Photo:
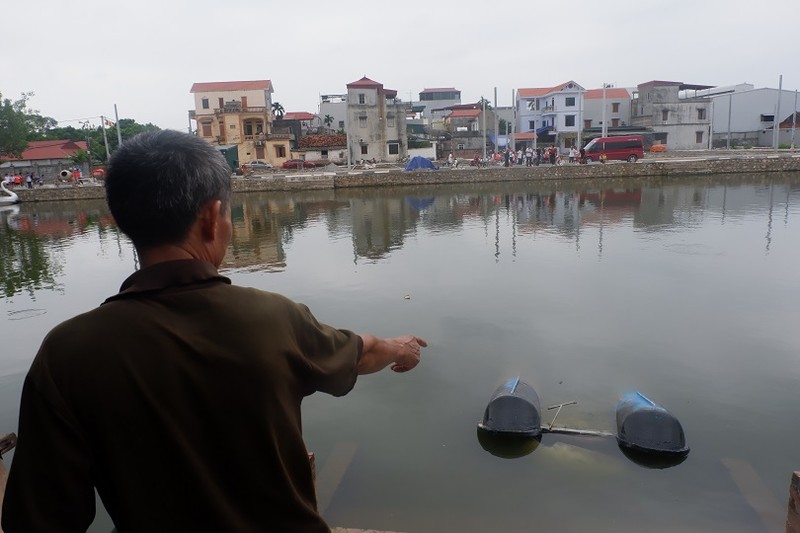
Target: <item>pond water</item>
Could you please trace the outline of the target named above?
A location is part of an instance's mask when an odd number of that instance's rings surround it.
[[[403,376],[388,372],[360,378],[350,395],[337,399],[319,393],[303,402],[304,428],[308,448],[316,453],[320,507],[330,525],[405,531],[770,531],[783,529],[791,471],[800,468],[798,389],[800,382],[800,276],[800,175],[771,175],[683,180],[543,182],[236,195],[233,202],[234,236],[223,269],[236,283],[279,292],[308,305],[322,322],[384,336],[414,333],[430,341],[419,368]],[[130,242],[116,230],[103,201],[20,205],[0,212],[0,434],[16,430],[22,379],[44,335],[57,323],[102,302],[138,264]],[[558,424],[587,429],[614,430],[614,406],[624,391],[639,390],[672,411],[682,423],[691,452],[684,463],[668,469],[647,468],[627,460],[612,439],[545,435],[532,454],[507,459],[479,441],[475,428],[495,387],[518,374],[536,389],[544,406],[577,400],[559,413]],[[93,531],[109,531],[111,522],[101,514]]]

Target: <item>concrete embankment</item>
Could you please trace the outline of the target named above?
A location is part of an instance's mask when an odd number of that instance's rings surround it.
[[[557,180],[561,181],[618,178],[659,178],[792,172],[800,172],[800,154],[785,154],[720,157],[648,159],[636,163],[614,162],[603,164],[575,165],[527,167],[522,166],[477,168],[468,166],[460,168],[434,171],[405,172],[398,168],[328,172],[324,171],[284,173],[276,172],[259,176],[237,177],[233,180],[234,192],[283,191],[385,186],[429,185],[442,184],[540,181]],[[72,200],[104,198],[106,192],[102,186],[78,186],[28,189],[17,189],[21,202]]]

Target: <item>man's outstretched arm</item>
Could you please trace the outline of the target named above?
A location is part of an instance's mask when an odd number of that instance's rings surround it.
[[[360,336],[363,343],[362,353],[357,368],[359,375],[377,372],[391,365],[391,369],[396,372],[405,372],[412,369],[420,362],[421,348],[427,346],[427,342],[423,339],[412,335],[408,335],[386,339],[366,334]]]

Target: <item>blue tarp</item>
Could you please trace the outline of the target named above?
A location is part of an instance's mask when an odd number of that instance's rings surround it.
[[[424,157],[420,156],[415,156],[407,162],[404,168],[405,171],[411,171],[423,169],[437,170],[437,167],[428,159]]]
[[[548,126],[544,126],[536,129],[536,133],[539,134],[548,134],[553,128],[553,126],[549,125]]]
[[[508,135],[502,135],[496,136],[493,134],[489,134],[489,139],[491,143],[499,148],[504,147],[508,145]]]

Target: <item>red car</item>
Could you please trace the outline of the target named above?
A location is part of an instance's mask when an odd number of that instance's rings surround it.
[[[313,168],[316,166],[313,162],[299,159],[292,159],[288,160],[282,164],[282,169],[292,169],[309,168]]]

